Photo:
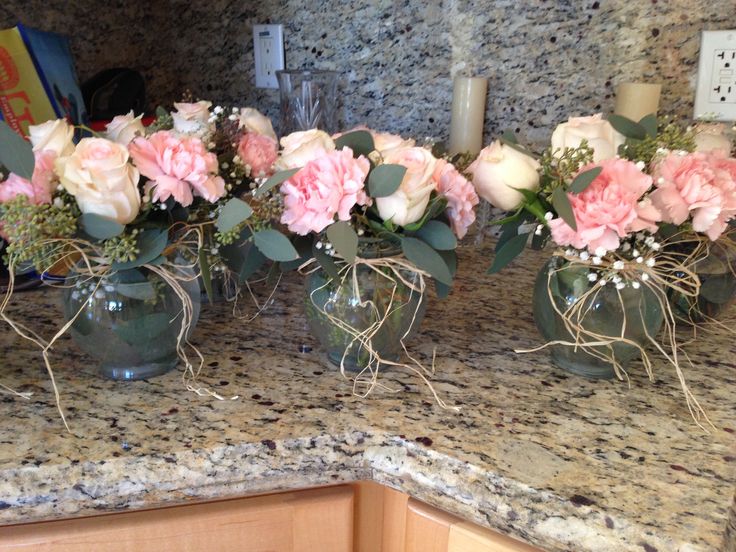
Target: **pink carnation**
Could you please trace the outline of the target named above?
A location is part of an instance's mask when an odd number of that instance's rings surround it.
[[[619,247],[620,239],[633,232],[644,230],[655,232],[660,215],[650,202],[641,198],[652,186],[652,178],[639,170],[635,163],[626,160],[613,158],[583,167],[580,173],[598,167],[602,167],[602,171],[586,190],[579,194],[568,193],[578,229],[574,230],[559,217],[550,221],[550,227],[553,240],[560,246],[570,246],[580,249],[586,248],[592,253],[600,249],[611,251]]]
[[[15,174],[11,173],[5,181],[0,184],[0,204],[9,201],[20,195],[28,197],[31,203],[37,205],[51,203],[54,184],[56,177],[53,169],[55,160],[57,156],[53,150],[41,150],[34,152],[35,162],[34,170],[30,181]]]
[[[278,142],[269,136],[255,133],[246,133],[240,140],[238,147],[238,154],[244,164],[249,166],[251,171],[251,176],[270,176],[273,172],[273,166],[278,156]]]
[[[471,224],[475,221],[474,207],[479,203],[479,199],[472,184],[458,172],[454,166],[443,160],[439,160],[433,176],[438,193],[446,198],[448,202],[447,214],[450,220],[452,228],[458,238],[463,238]]]
[[[147,138],[140,137],[133,140],[129,147],[131,157],[142,175],[151,180],[153,184],[153,200],[163,202],[172,197],[184,207],[191,205],[194,194],[213,203],[225,195],[225,184],[222,178],[216,175],[218,170],[218,161],[215,154],[207,151],[201,140],[195,137],[178,136],[168,131],[159,131]]]
[[[364,183],[370,168],[369,160],[363,156],[355,158],[349,147],[342,150],[326,152],[308,163],[281,186],[280,190],[284,197],[284,211],[281,220],[292,231],[304,236],[310,232],[320,232],[332,223],[336,214],[339,220],[346,221],[350,219],[350,211],[356,205],[366,205],[371,202],[364,190]]]
[[[706,234],[712,240],[717,239],[726,228],[729,219],[736,215],[736,168],[733,160],[728,159],[724,154],[717,152],[710,154],[695,152],[686,155],[675,153],[670,154],[654,168],[654,176],[657,188],[651,195],[652,202],[662,213],[663,219],[667,222],[679,225],[687,221],[691,216],[693,229]]]

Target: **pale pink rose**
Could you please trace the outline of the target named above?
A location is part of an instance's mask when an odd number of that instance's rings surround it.
[[[331,151],[309,162],[294,175],[283,183],[280,190],[284,197],[284,210],[281,220],[293,232],[303,235],[313,232],[318,233],[334,222],[335,216],[342,221],[349,221],[351,209],[356,205],[369,205],[370,200],[364,190],[364,183],[370,169],[370,162],[363,155],[355,159],[349,147],[338,151]]]
[[[238,154],[243,164],[249,166],[251,176],[271,176],[273,173],[273,166],[278,156],[278,142],[274,139],[267,135],[248,132],[242,136],[238,145]]]
[[[722,123],[699,123],[694,127],[695,137],[695,150],[703,153],[718,150],[722,151],[726,154],[729,154],[733,146],[728,132],[726,126]]]
[[[589,147],[593,149],[593,161],[597,162],[615,157],[619,148],[625,141],[624,136],[617,132],[607,120],[603,119],[602,114],[597,114],[592,116],[580,117],[572,117],[565,123],[559,124],[554,131],[551,138],[551,144],[556,155],[561,155],[565,148],[578,148],[583,140],[587,141]]]
[[[38,205],[52,203],[52,192],[55,186],[56,178],[54,171],[54,162],[57,154],[51,150],[34,151],[35,163],[34,170],[30,181],[11,172],[5,181],[0,184],[0,204],[11,200],[20,195],[28,197],[31,204]]]
[[[447,214],[450,220],[452,228],[458,238],[462,238],[466,235],[467,230],[476,219],[474,208],[479,203],[479,199],[472,184],[458,172],[453,165],[443,160],[438,160],[433,177],[439,194],[445,197],[448,201]]]
[[[726,228],[727,222],[736,212],[733,197],[735,185],[733,175],[728,169],[729,162],[724,153],[707,154],[695,152],[689,154],[671,153],[655,166],[653,173],[657,188],[651,195],[652,202],[662,213],[664,221],[678,225],[691,218],[693,230],[704,233],[712,240],[717,239]]]
[[[419,147],[414,147],[403,149],[393,150],[384,157],[384,163],[404,166],[407,170],[398,190],[389,196],[376,198],[376,204],[379,214],[384,221],[390,220],[398,226],[403,226],[420,220],[426,210],[432,192],[436,191],[436,184],[433,180],[437,160],[427,149]]]
[[[333,140],[336,140],[343,135],[362,130],[370,133],[373,139],[375,151],[379,152],[381,156],[385,156],[390,152],[415,146],[415,139],[404,139],[402,136],[388,133],[384,133],[371,129],[365,125],[359,125],[347,131],[338,133],[332,136]]]
[[[576,232],[559,217],[550,221],[551,237],[559,246],[571,246],[578,249],[587,248],[589,252],[612,251],[619,247],[621,239],[633,232],[645,229],[656,230],[656,225],[652,226],[653,221],[660,217],[642,197],[652,186],[652,178],[639,170],[635,163],[621,159],[610,159],[583,167],[579,172],[584,172],[597,167],[602,167],[602,171],[586,190],[579,194],[568,193],[577,225]]]
[[[218,161],[215,154],[207,151],[201,140],[195,137],[180,137],[168,131],[159,131],[147,138],[136,138],[129,147],[134,163],[143,175],[152,181],[153,200],[163,202],[172,197],[183,206],[189,206],[193,200],[193,196],[199,196],[210,202],[215,202],[226,194],[224,179],[218,176]]]
[[[324,131],[317,129],[310,129],[312,130],[294,132],[281,138],[280,142],[282,149],[280,156],[275,165],[278,171],[303,167],[312,160],[322,156],[328,152],[334,151],[336,147],[331,137]]]
[[[55,162],[55,170],[59,176],[61,185],[74,197],[82,213],[92,213],[126,224],[133,221],[139,213],[141,201],[138,185],[140,177],[138,170],[130,164],[128,149],[122,145],[103,138],[83,138],[71,155],[58,158]]]
[[[125,115],[119,115],[114,117],[106,126],[105,137],[110,140],[127,146],[134,138],[145,134],[145,129],[142,123],[142,114],[136,117],[132,110]]]
[[[173,103],[176,111],[171,113],[173,121],[173,126],[175,131],[185,135],[202,136],[210,133],[213,129],[213,123],[210,123],[210,113],[209,109],[212,104],[208,101],[200,101],[192,103],[183,102]]]
[[[66,156],[72,154],[75,147],[73,142],[74,132],[74,128],[63,119],[49,120],[39,125],[29,125],[29,139],[35,151],[51,150],[58,156]]]

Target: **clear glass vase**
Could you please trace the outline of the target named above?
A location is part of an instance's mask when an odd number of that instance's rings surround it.
[[[337,73],[333,71],[313,70],[282,70],[276,72],[280,91],[280,105],[281,111],[280,134],[285,135],[297,131],[303,131],[317,128],[332,134],[337,130]]]
[[[539,271],[535,284],[533,298],[534,319],[538,329],[547,342],[562,341],[572,343],[576,341],[575,337],[568,329],[558,311],[563,313],[583,300],[580,321],[580,325],[586,330],[608,338],[620,337],[625,324],[624,337],[643,347],[648,341],[647,336],[656,337],[664,319],[662,307],[656,293],[647,286],[642,285],[637,289],[630,285],[618,290],[611,282],[604,286],[589,280],[590,269],[586,265],[570,263],[562,258],[554,256]],[[557,366],[576,374],[595,379],[609,379],[615,377],[615,371],[612,363],[590,354],[579,347],[564,345],[550,345],[551,357]],[[636,346],[618,341],[609,346],[594,346],[592,350],[609,358],[613,357],[624,368],[641,353]],[[584,343],[594,338],[581,336],[580,341]]]
[[[113,273],[101,279],[72,274],[67,278],[63,295],[63,313],[66,322],[79,313],[70,328],[70,333],[77,346],[98,363],[98,372],[105,377],[116,380],[135,380],[146,379],[166,373],[175,367],[179,360],[176,350],[177,340],[182,324],[182,301],[168,284],[155,273],[142,267]],[[177,267],[177,272],[190,281],[178,281],[192,302],[192,321],[188,335],[193,331],[199,317],[201,294],[199,284],[191,267]]]
[[[338,367],[344,361],[345,370],[358,372],[366,368],[371,361],[371,354],[361,342],[354,339],[354,332],[363,332],[372,328],[369,344],[382,359],[396,361],[403,351],[401,343],[411,338],[418,330],[426,310],[426,293],[419,293],[419,274],[400,268],[401,276],[416,289],[406,285],[386,268],[374,268],[359,264],[355,269],[356,275],[355,282],[351,274],[340,282],[335,282],[321,268],[307,276],[305,302],[306,316],[311,332],[316,336],[331,362]],[[367,257],[364,250],[362,256]]]
[[[698,277],[701,285],[699,295],[695,297],[689,297],[673,291],[669,295],[671,304],[678,319],[690,324],[698,324],[718,318],[736,301],[736,252],[733,247],[715,242],[710,245],[710,249],[707,256],[697,262],[691,267]]]

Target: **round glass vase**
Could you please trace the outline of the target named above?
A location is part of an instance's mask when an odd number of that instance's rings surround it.
[[[352,372],[360,372],[373,361],[387,360],[397,361],[403,351],[402,343],[417,333],[426,311],[426,293],[419,293],[420,276],[415,272],[402,268],[397,269],[401,275],[411,286],[405,284],[388,268],[359,264],[337,283],[321,267],[309,274],[306,281],[305,308],[307,321],[313,335],[317,338],[331,363],[339,367],[344,362],[345,369]],[[359,256],[365,259],[374,259],[399,255],[401,250],[382,242],[370,240],[361,240]],[[355,333],[370,332],[365,340],[355,340]],[[362,342],[368,343],[378,357],[373,357]]]
[[[736,300],[736,252],[733,248],[715,241],[711,246],[707,256],[696,262],[691,268],[697,276],[701,285],[698,297],[689,297],[673,291],[668,295],[676,316],[680,320],[690,324],[698,324],[719,318]]]
[[[182,323],[182,301],[171,286],[158,275],[143,267],[111,273],[103,278],[90,278],[73,274],[67,278],[63,295],[63,312],[65,321],[71,320],[77,315],[70,328],[70,333],[77,346],[96,361],[98,373],[113,380],[142,380],[163,374],[174,368],[178,363],[177,342]],[[192,301],[192,320],[186,336],[191,334],[199,318],[201,291],[192,268],[181,266],[175,270],[181,277],[179,284]]]
[[[591,281],[588,277],[591,271],[587,265],[571,263],[555,255],[540,270],[536,279],[533,296],[533,312],[536,325],[539,331],[547,342],[559,341],[576,343],[575,337],[566,326],[560,313],[565,313],[572,307],[580,307],[580,320],[574,319],[587,332],[613,339],[620,337],[625,324],[624,337],[643,347],[649,340],[647,336],[655,337],[661,327],[664,319],[662,307],[656,293],[647,286],[642,285],[638,288],[628,285],[619,290],[611,281],[602,287],[598,281]],[[555,365],[575,374],[594,379],[611,379],[616,375],[613,363],[588,352],[579,347],[568,345],[550,345],[551,355]],[[591,350],[608,358],[612,356],[623,369],[641,353],[635,345],[622,342],[615,342],[608,346],[593,346]],[[581,335],[580,342],[592,341],[596,338]]]

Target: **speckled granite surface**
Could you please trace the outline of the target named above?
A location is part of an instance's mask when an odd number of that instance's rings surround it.
[[[151,105],[172,103],[187,89],[216,101],[256,105],[275,117],[278,113],[278,92],[254,88],[252,24],[269,22],[285,24],[286,62],[290,68],[310,67],[336,69],[343,74],[343,121],[346,126],[367,122],[376,128],[443,139],[449,131],[452,75],[468,73],[489,77],[486,132],[489,138],[506,129],[516,129],[524,142],[547,142],[552,127],[569,115],[612,110],[615,85],[625,80],[663,81],[665,111],[691,116],[701,29],[736,29],[736,15],[733,0],[493,0],[360,0],[328,3],[299,0],[271,2],[220,0],[111,1],[102,6],[96,0],[4,0],[0,8],[0,26],[12,25],[19,19],[27,24],[71,35],[81,79],[87,78],[102,68],[123,64],[140,70],[147,78]]]
[[[654,385],[633,369],[631,389],[621,382],[587,381],[553,369],[545,352],[516,356],[511,349],[540,343],[530,315],[531,279],[544,257],[528,254],[526,264],[492,278],[476,273],[485,260],[464,250],[459,280],[449,301],[432,300],[424,328],[411,347],[426,359],[436,346],[438,374],[434,384],[448,403],[462,406],[461,414],[439,409],[424,386],[400,372],[386,375],[397,393],[380,392],[365,401],[351,396],[351,386],[329,367],[318,350],[300,354],[300,345],[314,345],[301,312],[301,280],[295,275],[284,283],[284,292],[268,312],[250,324],[229,321],[226,305],[205,308],[196,339],[209,362],[201,381],[226,395],[240,395],[240,400],[220,402],[186,393],[177,372],[146,382],[125,384],[96,379],[87,361],[65,340],[55,353],[56,375],[74,436],[63,431],[38,354],[4,328],[0,338],[0,382],[35,393],[29,403],[5,395],[0,401],[0,523],[11,523],[157,505],[207,497],[221,497],[363,479],[377,480],[473,521],[516,536],[551,551],[730,551],[724,539],[736,483],[735,346],[731,337],[715,334],[688,349],[696,365],[687,378],[718,429],[706,435],[691,422],[673,373],[660,364]],[[26,294],[14,311],[47,333],[53,329],[54,295]]]

